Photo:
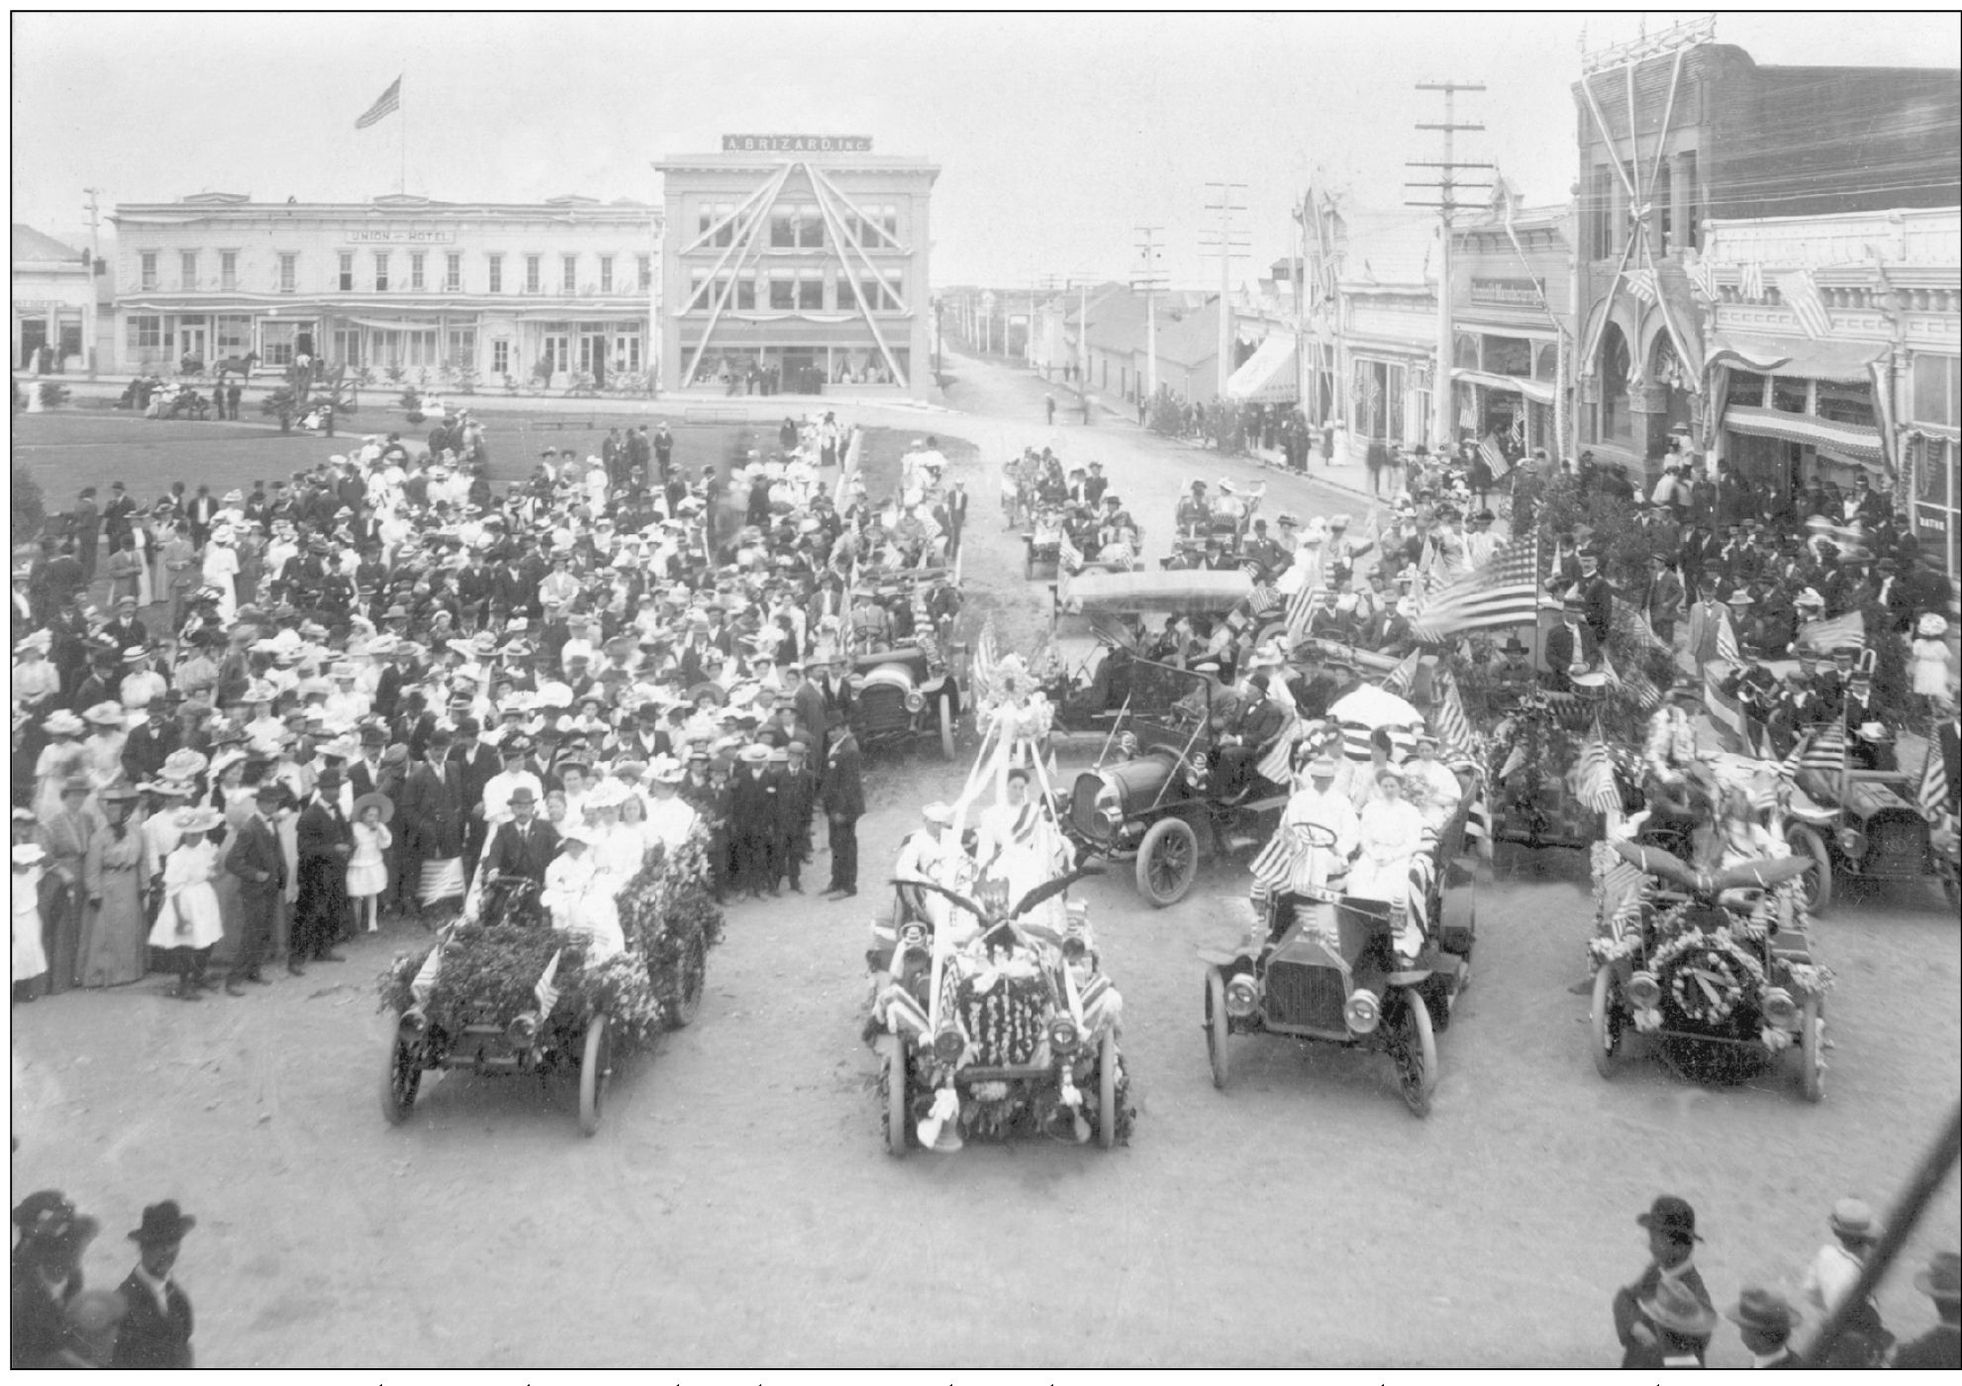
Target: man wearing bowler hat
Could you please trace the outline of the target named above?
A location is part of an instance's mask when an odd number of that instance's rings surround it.
[[[225,867],[239,882],[241,932],[236,957],[224,985],[229,996],[243,996],[242,982],[266,984],[261,968],[265,954],[270,945],[280,897],[286,885],[286,862],[272,819],[287,791],[276,779],[264,779],[254,792],[254,811],[238,829],[225,858]]]
[[[195,1366],[190,1342],[194,1326],[191,1302],[171,1275],[185,1235],[196,1225],[196,1218],[183,1214],[174,1199],[145,1207],[140,1227],[127,1236],[138,1245],[139,1261],[118,1289],[127,1303],[127,1312],[110,1365],[120,1369],[188,1369]]]
[[[1962,1258],[1956,1251],[1948,1250],[1935,1253],[1925,1270],[1914,1276],[1914,1286],[1932,1300],[1939,1316],[1939,1323],[1927,1333],[1902,1347],[1891,1364],[1897,1368],[1955,1370],[1962,1368]]]
[[[538,801],[536,791],[528,784],[519,784],[511,793],[508,803],[511,818],[498,826],[487,848],[485,866],[487,871],[527,877],[543,887],[546,868],[557,852],[559,839],[556,829],[536,816]]]
[[[1801,1366],[1800,1356],[1788,1346],[1790,1337],[1799,1322],[1799,1317],[1784,1297],[1773,1291],[1757,1287],[1746,1287],[1742,1292],[1738,1303],[1724,1315],[1738,1326],[1743,1344],[1752,1355],[1752,1368],[1797,1368]]]
[[[339,962],[345,959],[332,946],[352,922],[346,886],[346,864],[352,852],[352,829],[340,805],[342,774],[339,766],[331,761],[317,773],[315,789],[302,811],[297,825],[298,891],[288,971],[303,976],[305,961]]]
[[[1691,1259],[1698,1237],[1694,1209],[1682,1198],[1663,1194],[1635,1222],[1646,1229],[1652,1260],[1635,1282],[1616,1291],[1612,1306],[1616,1333],[1624,1349],[1622,1368],[1661,1369],[1674,1361],[1701,1366],[1715,1320],[1711,1297]]]

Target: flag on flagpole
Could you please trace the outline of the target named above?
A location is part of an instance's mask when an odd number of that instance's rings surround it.
[[[1848,645],[1863,649],[1867,644],[1863,613],[1857,609],[1838,617],[1821,621],[1803,623],[1800,628],[1798,645],[1823,653],[1829,653],[1835,648]]]
[[[1740,664],[1742,659],[1733,624],[1727,611],[1719,612],[1719,622],[1716,640],[1717,658],[1730,664]]]
[[[1488,433],[1480,440],[1479,451],[1481,457],[1491,469],[1495,477],[1502,475],[1507,471],[1507,462],[1494,434]]]
[[[1740,290],[1745,300],[1758,301],[1765,298],[1766,294],[1762,263],[1753,260],[1744,262],[1740,267]]]
[[[1286,623],[1290,641],[1297,644],[1306,637],[1309,621],[1321,593],[1322,588],[1305,585],[1289,598],[1286,611]]]
[[[1468,630],[1526,624],[1536,620],[1542,594],[1538,532],[1511,540],[1481,567],[1439,589],[1428,598],[1411,624],[1419,640],[1438,641]]]
[[[402,78],[398,76],[364,114],[357,119],[354,126],[358,130],[368,128],[399,109]]]
[[[1611,759],[1597,718],[1582,746],[1577,764],[1577,791],[1581,802],[1593,811],[1604,812],[1620,808],[1620,795],[1615,783]]]
[[[1802,330],[1811,338],[1820,339],[1830,335],[1832,328],[1831,318],[1818,291],[1814,277],[1808,269],[1780,276],[1776,282],[1781,299],[1792,309]]]
[[[1408,698],[1421,658],[1421,651],[1413,650],[1389,672],[1380,685],[1384,691],[1402,698]]]
[[[1918,804],[1932,824],[1939,826],[1950,816],[1950,805],[1953,799],[1948,771],[1943,754],[1935,739],[1931,738],[1928,743],[1926,756],[1917,795]]]
[[[1515,415],[1508,430],[1508,437],[1514,444],[1523,447],[1525,442],[1525,420],[1523,415]]]
[[[1249,869],[1256,887],[1264,887],[1269,894],[1277,893],[1287,886],[1292,870],[1292,850],[1287,827],[1283,826],[1275,831],[1268,843],[1250,864]]]
[[[1694,248],[1685,250],[1683,267],[1695,290],[1706,302],[1715,303],[1719,297],[1713,266],[1695,253]]]
[[[1514,743],[1496,778],[1502,785],[1516,771],[1526,763],[1527,753],[1523,744]]]
[[[1446,672],[1434,682],[1442,684],[1430,713],[1433,728],[1439,739],[1440,757],[1448,760],[1456,758],[1476,760],[1479,756],[1477,739],[1464,708],[1454,677]]]
[[[1067,573],[1075,573],[1083,567],[1084,556],[1065,527],[1061,532],[1059,540],[1058,553],[1059,566]]]
[[[1652,269],[1644,268],[1628,271],[1625,275],[1625,281],[1631,295],[1645,304],[1655,303],[1657,296],[1657,288],[1655,274]]]

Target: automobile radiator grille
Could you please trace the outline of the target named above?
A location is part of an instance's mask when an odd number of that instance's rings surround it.
[[[858,705],[860,720],[865,731],[874,734],[910,730],[914,720],[904,705],[903,696],[894,689],[865,689],[859,696]]]
[[[1919,822],[1886,820],[1869,825],[1869,850],[1861,865],[1864,871],[1880,875],[1918,875],[1925,864],[1924,826]]]
[[[1347,1000],[1347,989],[1341,972],[1335,968],[1275,962],[1266,970],[1264,988],[1264,1013],[1270,1023],[1341,1029],[1344,1025],[1343,1010]]]

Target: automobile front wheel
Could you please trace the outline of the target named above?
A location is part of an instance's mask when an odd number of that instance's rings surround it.
[[[706,958],[706,941],[698,929],[688,940],[674,965],[677,1001],[675,1007],[664,1019],[668,1029],[680,1029],[688,1025],[698,1014],[705,984]]]
[[[1102,1039],[1098,1063],[1099,1096],[1098,1138],[1100,1146],[1107,1150],[1115,1147],[1117,1135],[1117,1103],[1116,1080],[1120,1060],[1114,1033],[1106,1031]]]
[[[1428,1115],[1437,1076],[1437,1063],[1434,1034],[1428,1010],[1421,996],[1414,991],[1404,990],[1403,1027],[1396,1046],[1396,1059],[1401,1093],[1409,1109],[1419,1117]]]
[[[1214,1087],[1223,1091],[1227,1086],[1229,1074],[1227,1015],[1224,996],[1225,986],[1222,972],[1217,966],[1208,968],[1205,981],[1205,1032]]]
[[[937,698],[938,731],[940,745],[945,759],[951,761],[955,759],[955,719],[950,695],[943,692]]]
[[[381,1091],[381,1111],[390,1125],[398,1125],[405,1120],[417,1098],[422,1073],[421,1046],[396,1033],[391,1040],[387,1066]]]
[[[1622,1019],[1615,991],[1613,969],[1603,965],[1596,971],[1592,1001],[1592,1044],[1593,1062],[1598,1074],[1604,1079],[1613,1077],[1615,1058],[1619,1055],[1622,1039]]]
[[[1181,818],[1168,817],[1153,825],[1147,832],[1139,847],[1135,866],[1137,885],[1140,892],[1154,907],[1163,908],[1176,904],[1186,896],[1196,878],[1199,850],[1197,834],[1190,824]]]
[[[603,1013],[594,1016],[587,1027],[580,1070],[579,1121],[581,1134],[592,1136],[599,1128],[606,1091],[611,1077],[611,1043],[607,1016]]]
[[[907,1077],[906,1042],[901,1036],[888,1036],[882,1063],[882,1080],[886,1095],[885,1136],[887,1151],[894,1157],[906,1156],[910,1134],[909,1099]]]

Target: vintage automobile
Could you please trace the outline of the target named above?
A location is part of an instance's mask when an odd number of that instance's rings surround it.
[[[1021,920],[1026,911],[1086,873],[1074,873],[1024,896],[1011,910],[999,882],[983,880],[972,898],[940,891],[982,922],[982,932],[965,946],[938,948],[934,927],[918,904],[919,884],[900,886],[892,919],[875,921],[866,963],[873,977],[873,1007],[864,1033],[881,1055],[879,1084],[886,1149],[897,1158],[912,1148],[958,1150],[966,1136],[1003,1136],[1020,1131],[1109,1148],[1125,1141],[1131,1120],[1127,1076],[1116,1036],[1122,1001],[1104,973],[1088,927],[1087,907],[1073,902],[1061,933]]]
[[[1024,573],[1026,579],[1036,579],[1038,567],[1046,569],[1045,577],[1053,578],[1059,575],[1061,564],[1061,552],[1066,523],[1065,512],[1058,506],[1045,506],[1039,509],[1030,528],[1022,534],[1025,550]]]
[[[461,1070],[484,1075],[536,1074],[542,1076],[569,1071],[578,1074],[578,1124],[583,1135],[597,1132],[616,1061],[615,1021],[604,1006],[557,999],[543,1015],[536,994],[525,992],[521,1001],[509,997],[469,1000],[432,1018],[431,1008],[419,1002],[399,1005],[380,1092],[382,1113],[391,1126],[403,1123],[416,1103],[425,1073]],[[468,969],[472,948],[484,951],[509,942],[515,929],[521,938],[535,938],[540,956],[554,953],[554,935],[535,882],[524,876],[491,876],[485,883],[477,920],[464,922],[442,945],[441,969],[454,974]],[[661,1017],[666,1028],[684,1028],[698,1013],[704,985],[709,939],[699,931],[676,941],[666,983],[674,1002]],[[408,963],[399,959],[393,981],[399,984],[393,996],[406,1002]],[[572,980],[557,971],[555,962],[546,965],[546,985]]]
[[[1437,1076],[1435,1033],[1448,1028],[1457,996],[1469,984],[1476,925],[1475,874],[1466,852],[1464,827],[1476,786],[1463,774],[1461,803],[1429,851],[1413,859],[1408,906],[1423,935],[1423,945],[1407,966],[1393,954],[1394,908],[1387,902],[1344,895],[1346,863],[1335,862],[1312,873],[1316,882],[1305,890],[1258,893],[1247,905],[1247,935],[1239,947],[1200,949],[1205,963],[1204,1026],[1214,1085],[1223,1090],[1229,1081],[1229,1035],[1266,1033],[1387,1052],[1395,1063],[1400,1092],[1415,1115],[1427,1115]],[[1332,855],[1336,837],[1328,829],[1304,824],[1301,850]]]
[[[1519,698],[1494,733],[1489,771],[1491,785],[1495,871],[1507,870],[1505,847],[1585,849],[1603,836],[1603,816],[1577,796],[1568,773],[1574,762],[1580,732],[1588,727],[1592,705],[1586,694],[1551,693],[1532,688]]]
[[[1837,774],[1812,768],[1798,771],[1786,808],[1782,834],[1793,852],[1811,861],[1813,869],[1806,878],[1807,904],[1812,914],[1824,914],[1831,904],[1837,879],[1842,877],[1874,881],[1937,880],[1950,907],[1962,904],[1962,877],[1954,841],[1938,845],[1918,801],[1916,778],[1904,772],[1857,769],[1843,766]]]
[[[1811,1102],[1823,1095],[1825,1001],[1832,974],[1812,961],[1801,889],[1792,884],[1811,864],[1805,857],[1772,858],[1710,872],[1697,872],[1671,852],[1639,842],[1617,840],[1595,845],[1593,866],[1597,907],[1596,934],[1589,947],[1594,973],[1591,1010],[1592,1061],[1603,1078],[1610,1077],[1632,1034],[1656,1041],[1685,1041],[1778,1057],[1789,1048],[1797,1057],[1801,1094]]]
[[[940,569],[918,575],[900,595],[904,620],[871,627],[855,626],[853,692],[850,720],[854,733],[866,751],[906,744],[922,737],[936,739],[946,759],[954,758],[956,728],[962,711],[961,688],[966,673],[967,645],[951,636],[959,608],[959,592]]]

